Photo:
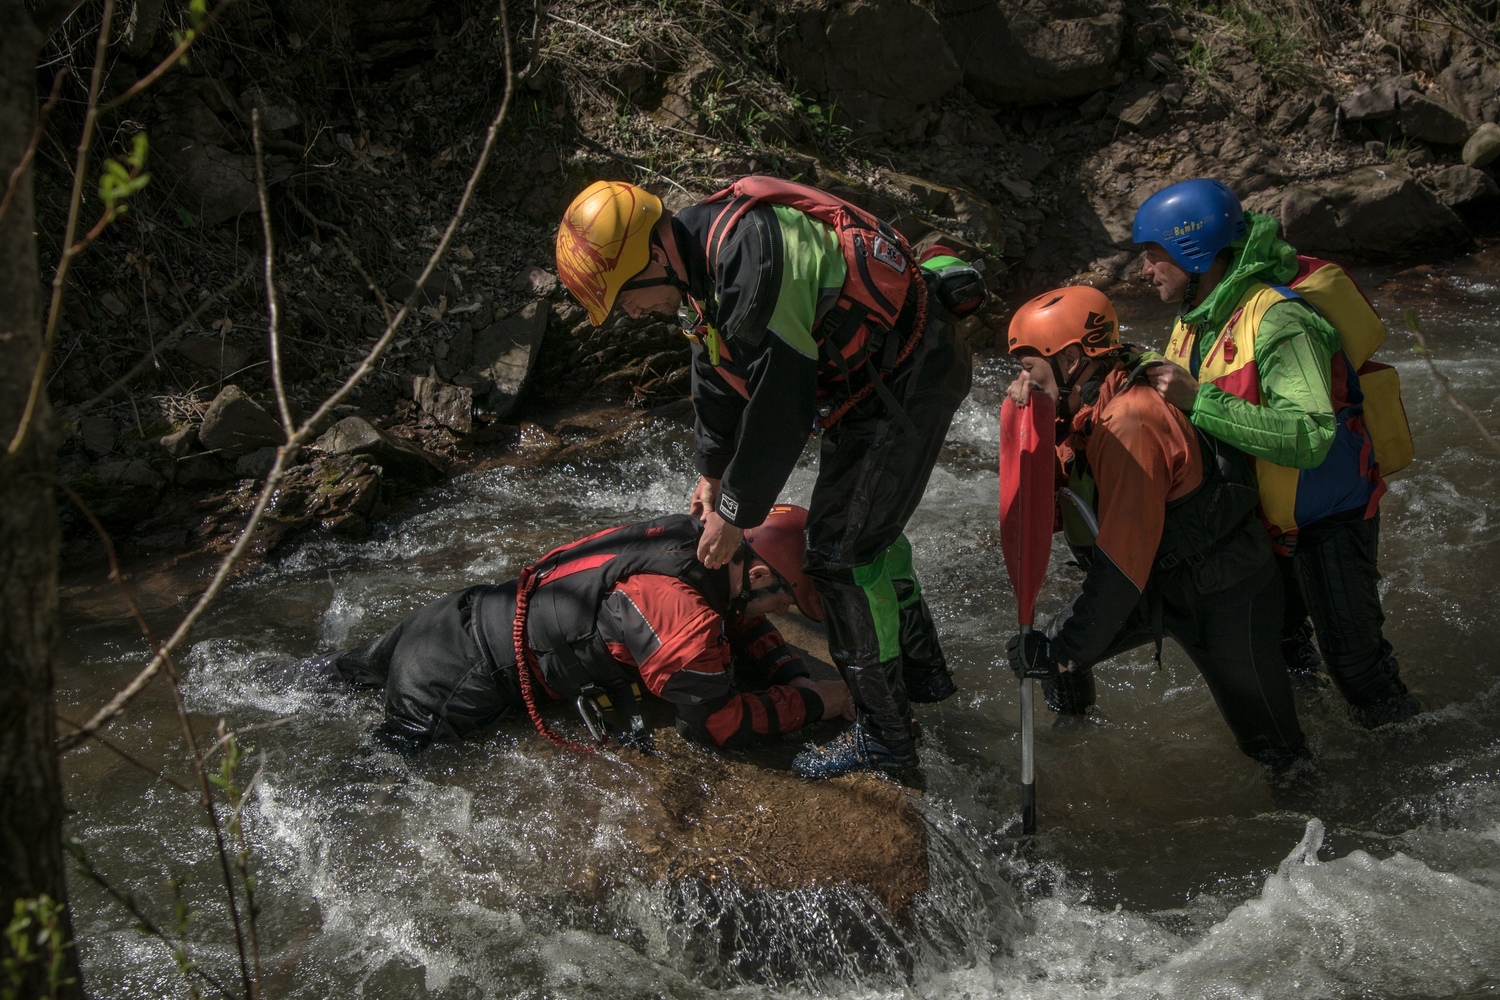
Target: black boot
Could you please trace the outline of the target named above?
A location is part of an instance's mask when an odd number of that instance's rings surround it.
[[[896,775],[917,765],[918,759],[910,726],[911,708],[901,677],[900,659],[882,662],[868,667],[844,667],[842,672],[858,709],[858,720],[836,739],[821,746],[810,745],[793,760],[793,772],[803,778],[830,778],[856,771],[878,771]]]

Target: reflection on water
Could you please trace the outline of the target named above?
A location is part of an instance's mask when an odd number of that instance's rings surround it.
[[[1316,687],[1299,692],[1299,712],[1318,759],[1303,806],[1275,802],[1256,768],[1239,754],[1194,668],[1169,645],[1159,668],[1144,649],[1100,669],[1099,716],[1078,729],[1038,728],[1040,834],[1028,843],[1014,840],[1019,759],[1016,686],[1002,660],[1015,612],[998,551],[995,408],[1012,369],[1004,359],[985,359],[910,536],[962,693],[939,706],[921,706],[932,886],[900,920],[848,886],[779,894],[647,881],[623,834],[641,810],[617,764],[542,753],[522,721],[486,744],[438,748],[411,763],[376,751],[367,736],[379,709],[372,697],[287,689],[264,666],[373,635],[431,598],[477,581],[504,579],[545,548],[602,525],[679,509],[692,484],[688,433],[672,423],[642,427],[619,459],[542,470],[493,470],[457,479],[366,543],[312,541],[235,585],[200,629],[186,661],[186,696],[205,727],[222,715],[238,726],[283,721],[250,737],[266,767],[249,819],[263,905],[261,954],[271,997],[675,997],[791,995],[964,997],[1479,996],[1500,984],[1500,625],[1492,606],[1500,560],[1500,460],[1444,398],[1396,321],[1383,356],[1399,367],[1420,460],[1393,482],[1383,507],[1382,572],[1388,631],[1426,714],[1373,734],[1351,726],[1336,695]],[[75,832],[109,874],[160,913],[171,909],[170,875],[199,909],[200,962],[230,983],[238,976],[229,940],[213,940],[222,904],[215,859],[190,800],[93,745],[66,757]],[[1417,307],[1439,368],[1491,428],[1496,426],[1500,284],[1494,259],[1474,258],[1440,275],[1361,275],[1388,320]],[[169,954],[89,886],[74,885],[84,960],[96,996],[186,996]],[[143,643],[124,619],[76,623],[66,638],[59,686],[64,715],[84,715],[139,666]],[[142,758],[181,772],[180,734],[166,699],[147,697],[110,734]],[[1127,338],[1159,342],[1167,321],[1158,305],[1123,303]],[[1038,611],[1056,609],[1079,579],[1057,552]],[[806,501],[814,475],[808,454],[787,499]]]

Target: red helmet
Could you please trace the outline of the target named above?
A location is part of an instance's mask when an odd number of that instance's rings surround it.
[[[761,525],[745,531],[744,540],[754,555],[765,562],[791,587],[796,605],[803,615],[814,621],[822,621],[824,617],[821,602],[814,584],[802,571],[806,547],[807,509],[789,504],[774,505]]]
[[[1105,355],[1120,347],[1116,309],[1103,292],[1084,284],[1055,289],[1033,298],[1018,308],[1010,320],[1008,335],[1008,348],[1011,354],[1029,350],[1048,358],[1075,343],[1090,357]]]

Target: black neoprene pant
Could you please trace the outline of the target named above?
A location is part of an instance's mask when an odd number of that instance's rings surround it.
[[[1160,607],[1160,634],[1173,638],[1198,668],[1242,751],[1260,762],[1281,767],[1303,751],[1304,739],[1296,714],[1292,688],[1279,650],[1283,601],[1281,578],[1276,564],[1268,557],[1261,568],[1233,587],[1213,594],[1200,594],[1188,568],[1153,572],[1140,602],[1099,660],[1157,641],[1156,609]],[[1060,688],[1065,710],[1082,711],[1092,700],[1091,673],[1063,674]],[[1063,611],[1053,622],[1065,621],[1071,612]],[[1055,700],[1058,691],[1052,691],[1048,700]]]
[[[912,426],[908,428],[875,393],[851,409],[822,438],[817,479],[810,503],[806,568],[818,587],[828,624],[830,655],[848,683],[861,718],[892,751],[911,752],[910,707],[901,671],[904,647],[925,664],[942,662],[936,633],[924,604],[909,599],[916,585],[908,556],[899,545],[904,527],[921,500],[953,416],[972,385],[972,350],[947,321],[932,319],[906,368],[887,384]]]
[[[480,590],[514,606],[516,583],[512,581],[498,586],[482,585],[439,598],[407,616],[386,634],[362,647],[337,654],[334,664],[347,681],[358,686],[384,688],[385,718],[378,735],[395,749],[405,751],[419,750],[431,742],[474,738],[484,734],[522,704],[513,659],[496,667],[480,648],[473,633],[470,609]]]
[[[1294,631],[1310,613],[1320,648],[1332,682],[1352,705],[1366,708],[1399,693],[1397,663],[1382,633],[1384,618],[1379,595],[1377,559],[1379,535],[1379,515],[1366,519],[1360,509],[1329,516],[1300,529],[1292,556],[1280,558],[1284,580],[1295,580],[1296,587],[1288,586],[1286,632]]]

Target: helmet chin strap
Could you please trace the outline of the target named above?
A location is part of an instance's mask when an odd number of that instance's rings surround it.
[[[1057,408],[1057,418],[1065,427],[1072,418],[1071,394],[1089,360],[1085,353],[1074,367],[1070,375],[1065,376],[1058,363],[1056,355],[1048,356],[1047,360],[1059,389]]]
[[[793,592],[792,588],[773,568],[771,570],[776,582],[766,587],[752,589],[751,580],[751,564],[754,559],[758,558],[747,541],[742,539],[734,558],[740,560],[741,570],[741,581],[738,595],[731,601],[730,611],[736,618],[744,615],[750,603],[761,597]]]
[[[1193,308],[1193,303],[1197,296],[1201,275],[1197,273],[1189,273],[1188,282],[1178,315],[1184,315]]]

